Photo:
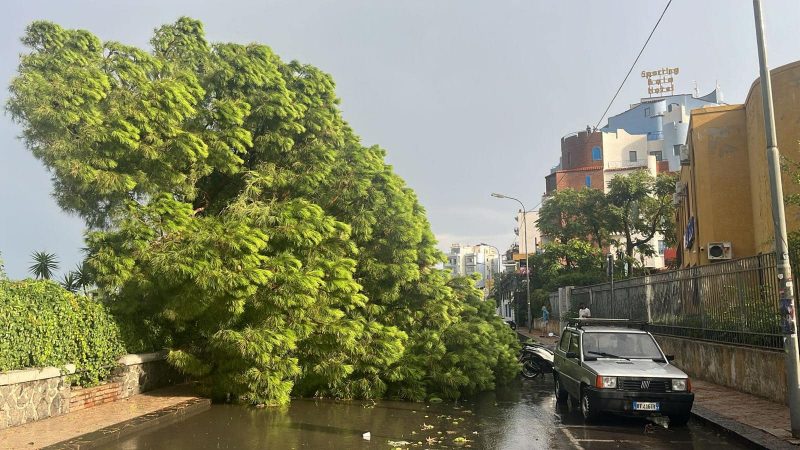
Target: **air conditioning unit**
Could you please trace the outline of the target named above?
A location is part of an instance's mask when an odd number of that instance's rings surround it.
[[[690,165],[690,155],[689,148],[685,145],[681,145],[679,154],[680,156],[680,164],[683,165]]]
[[[730,242],[715,242],[707,244],[708,259],[712,261],[723,260],[729,260],[733,258],[732,246]]]

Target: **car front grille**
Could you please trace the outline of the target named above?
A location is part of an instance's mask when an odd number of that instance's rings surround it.
[[[621,382],[621,389],[627,391],[652,392],[667,392],[669,385],[669,380],[657,379],[623,379]]]

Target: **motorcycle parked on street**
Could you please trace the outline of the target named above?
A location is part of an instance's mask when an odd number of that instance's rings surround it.
[[[535,379],[544,374],[553,372],[553,367],[554,355],[553,351],[541,344],[535,343],[524,343],[520,354],[519,361],[522,365],[522,374],[525,379]]]

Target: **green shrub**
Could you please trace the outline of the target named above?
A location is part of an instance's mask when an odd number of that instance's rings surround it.
[[[125,352],[116,322],[103,305],[84,296],[72,294],[53,281],[24,280],[20,281],[0,281],[0,371],[47,366],[63,367],[67,364],[75,364],[77,368],[74,381],[81,385],[95,384],[107,378],[115,366],[117,358]]]

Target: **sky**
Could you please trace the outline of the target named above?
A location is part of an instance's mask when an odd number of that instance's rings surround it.
[[[492,191],[520,198],[530,210],[538,204],[545,189],[544,177],[558,161],[561,137],[598,121],[667,1],[437,0],[259,0],[255,1],[83,0],[61,1],[5,0],[0,21],[0,102],[7,103],[9,81],[14,77],[23,47],[18,40],[31,20],[51,20],[66,28],[85,28],[101,38],[146,48],[154,28],[186,15],[203,21],[210,42],[266,43],[285,60],[298,60],[319,67],[334,77],[344,116],[367,145],[378,144],[388,150],[388,161],[417,193],[443,250],[457,242],[467,244],[486,242],[505,250],[513,241],[517,203],[490,197]],[[675,0],[609,113],[618,114],[647,94],[640,71],[680,66],[675,92],[691,93],[696,81],[702,96],[720,84],[727,103],[742,103],[758,71],[752,4],[749,0]],[[48,173],[19,140],[20,127],[6,114],[0,116],[0,253],[10,278],[25,278],[32,251],[56,252],[65,271],[80,262],[84,228],[81,219],[62,213],[51,196],[53,187]],[[797,0],[766,0],[764,10],[770,68],[800,59],[800,40],[797,35],[800,4]]]

